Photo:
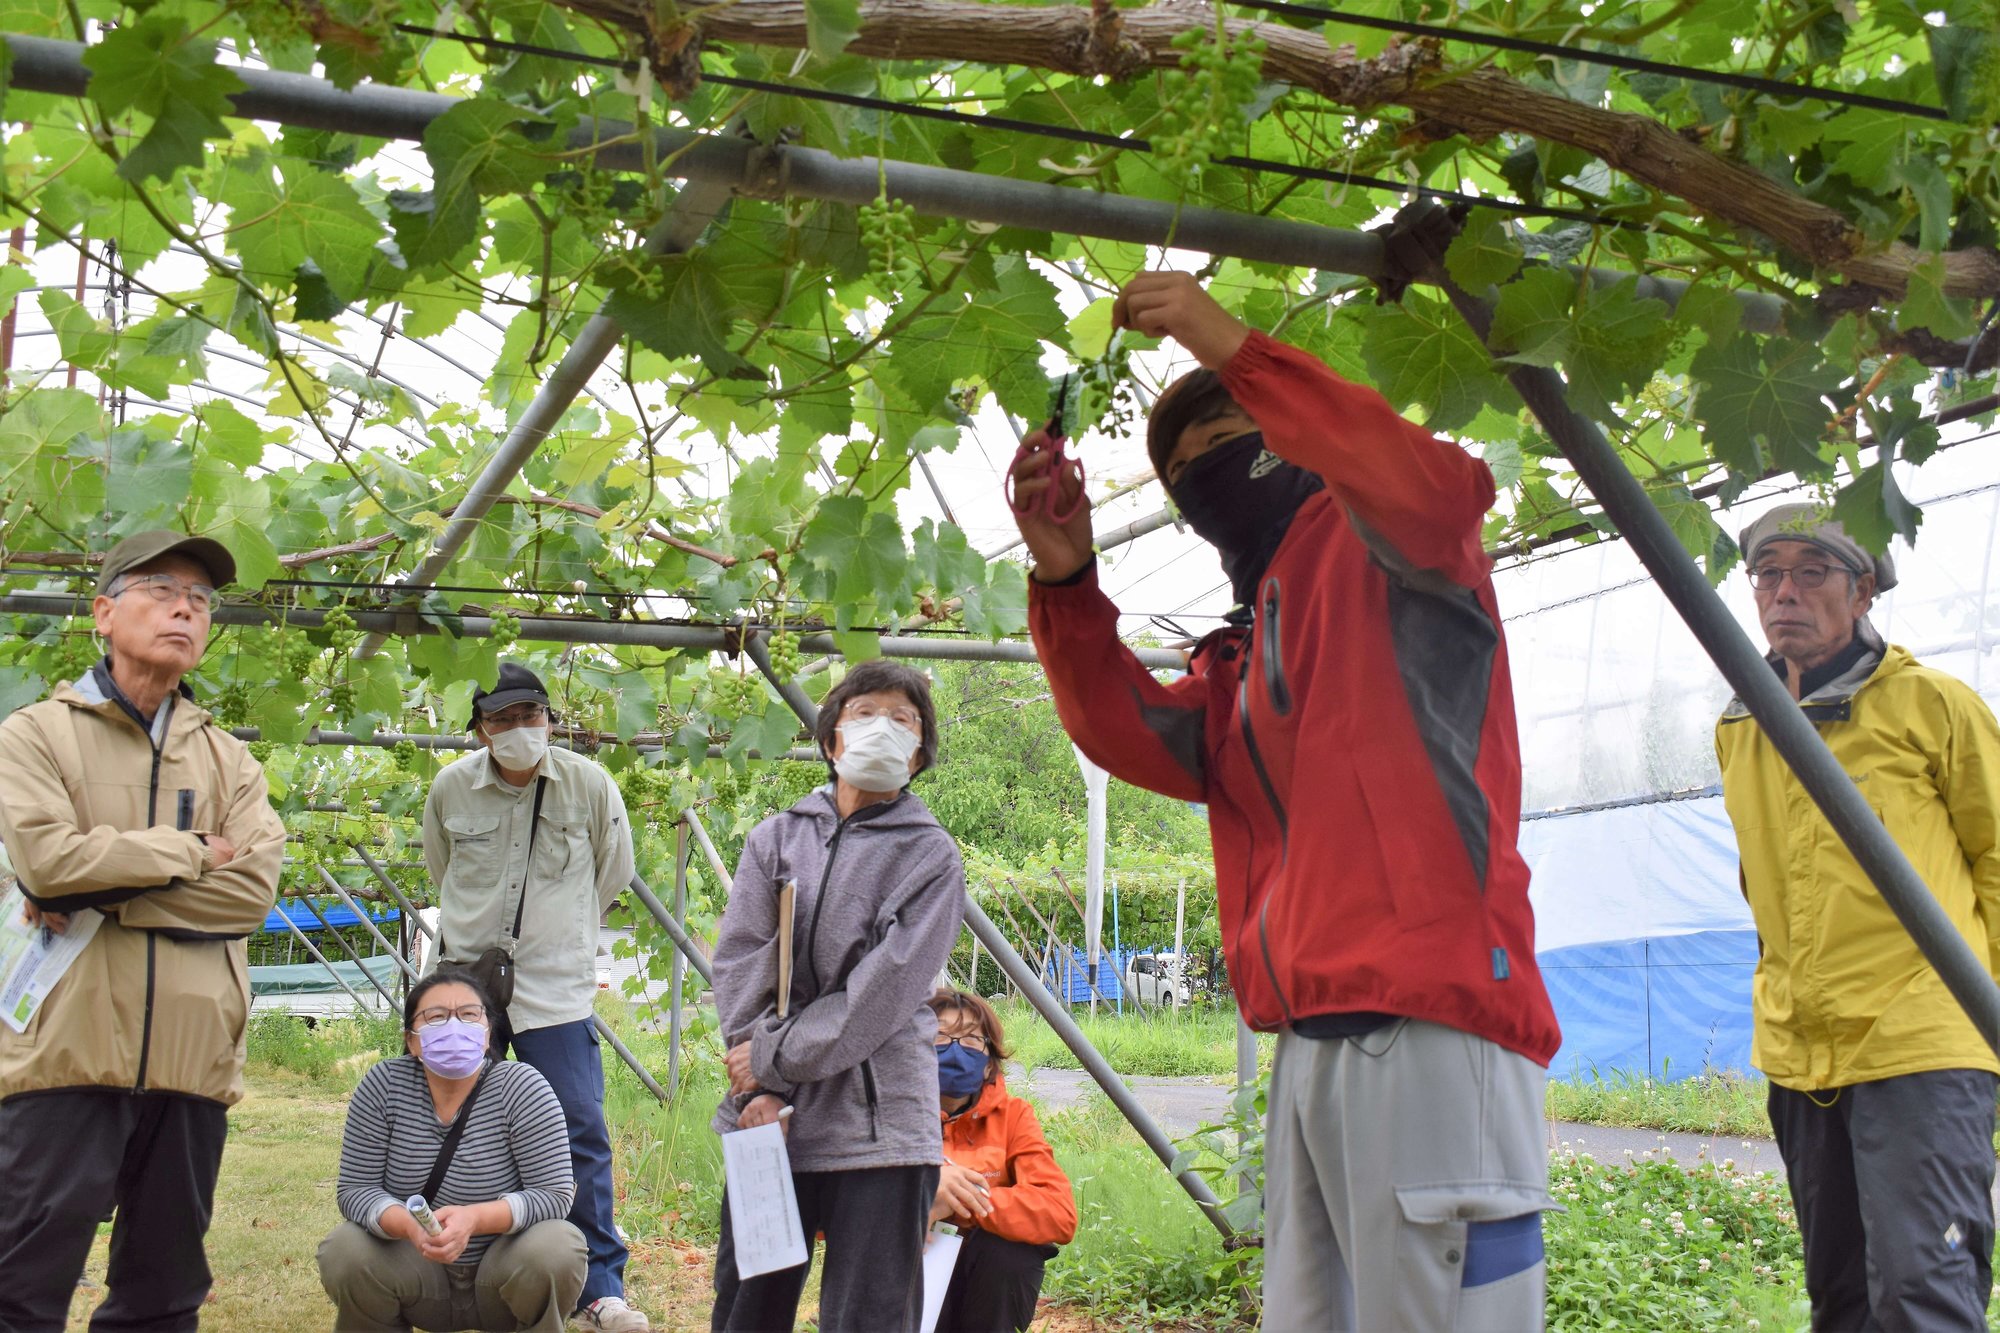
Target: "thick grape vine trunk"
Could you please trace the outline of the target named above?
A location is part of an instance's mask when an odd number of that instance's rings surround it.
[[[1903,294],[1911,269],[1926,256],[1904,243],[1875,248],[1851,219],[1644,116],[1610,111],[1530,87],[1496,68],[1447,72],[1435,46],[1427,41],[1398,45],[1369,60],[1331,46],[1315,31],[1233,20],[1233,31],[1254,30],[1267,44],[1264,75],[1361,111],[1392,104],[1418,112],[1426,132],[1484,136],[1510,131],[1582,149],[1629,175],[1710,215],[1760,233],[1820,267],[1892,298]],[[860,29],[845,49],[853,54],[901,60],[950,60],[1029,66],[1073,74],[1129,78],[1147,70],[1178,67],[1181,53],[1170,44],[1176,34],[1211,21],[1200,7],[1164,4],[1123,11],[1092,6],[1032,7],[937,0],[860,0]],[[809,46],[806,0],[735,0],[700,12],[695,33],[684,28],[662,33],[646,0],[556,0],[562,7],[639,33],[649,41],[663,83],[672,88],[698,76],[694,58],[703,42],[731,42],[796,49]],[[1972,247],[1946,252],[1943,289],[1948,296],[2000,296],[2000,250]]]

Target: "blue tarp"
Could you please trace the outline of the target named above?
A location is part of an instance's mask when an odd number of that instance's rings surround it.
[[[1094,997],[1091,972],[1084,949],[1057,951],[1045,964],[1042,975],[1044,981],[1056,996],[1072,1004],[1087,1004],[1093,997],[1106,1001],[1119,1001],[1122,997],[1121,973],[1135,951],[1117,951],[1107,948],[1100,949]]]
[[[1618,1072],[1675,1078],[1699,1075],[1705,1068],[1750,1070],[1751,981],[1757,956],[1756,936],[1738,882],[1735,839],[1719,794],[1532,818],[1523,822],[1520,848],[1531,866],[1540,965],[1563,1031],[1563,1044],[1550,1070],[1558,1078]]]
[[[263,931],[289,935],[286,920],[288,916],[301,930],[309,932],[322,928],[319,919],[305,902],[290,897],[281,901],[267,916]],[[332,927],[345,927],[357,924],[361,918],[344,904],[331,902],[319,904],[320,912]],[[400,911],[394,907],[370,912],[370,917],[376,924],[400,920]]]

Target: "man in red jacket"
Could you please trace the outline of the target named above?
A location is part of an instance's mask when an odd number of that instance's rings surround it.
[[[1209,806],[1225,951],[1243,1015],[1254,1027],[1279,1034],[1266,1121],[1265,1324],[1273,1329],[1531,1329],[1541,1327],[1545,1276],[1539,1213],[1548,1206],[1542,1087],[1560,1035],[1535,962],[1527,869],[1517,850],[1519,759],[1504,639],[1479,530],[1495,491],[1485,465],[1399,417],[1382,397],[1232,318],[1186,273],[1139,275],[1117,298],[1113,325],[1177,341],[1203,365],[1163,393],[1149,420],[1149,453],[1170,495],[1195,532],[1218,548],[1241,610],[1194,649],[1187,676],[1162,684],[1117,639],[1118,610],[1097,586],[1088,507],[1061,523],[1042,502],[1051,484],[1047,441],[1035,438],[1013,474],[1017,519],[1034,561],[1031,628],[1066,730],[1092,760],[1129,782]],[[1063,477],[1054,513],[1069,509],[1078,483]]]

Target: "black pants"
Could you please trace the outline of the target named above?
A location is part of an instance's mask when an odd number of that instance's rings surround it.
[[[108,1296],[91,1317],[91,1332],[193,1333],[212,1278],[203,1250],[226,1133],[225,1109],[218,1103],[178,1095],[87,1090],[27,1094],[0,1105],[0,1333],[61,1333],[100,1221],[116,1210],[109,1252]]]
[[[1046,1261],[1058,1252],[1055,1245],[1037,1245],[1003,1239],[983,1230],[967,1232],[947,1290],[937,1326],[937,1333],[1015,1333],[1028,1329],[1035,1316]]]
[[[1980,1070],[1948,1070],[1914,1074],[1809,1094],[1771,1085],[1770,1114],[1798,1216],[1814,1333],[1985,1332],[1995,1234],[1991,1196],[1996,1161],[1992,1142],[1999,1079]]]
[[[921,1256],[927,1221],[938,1185],[939,1167],[906,1166],[830,1172],[794,1172],[793,1179],[808,1250],[807,1262],[793,1268],[740,1280],[737,1274],[727,1196],[723,1199],[721,1235],[715,1269],[711,1333],[791,1333],[812,1259],[815,1235],[824,1235],[825,1251],[818,1322],[819,1333],[917,1333],[921,1314]]]

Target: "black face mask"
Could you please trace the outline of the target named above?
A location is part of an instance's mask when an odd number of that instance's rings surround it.
[[[1196,534],[1217,548],[1239,605],[1253,605],[1258,583],[1300,506],[1325,485],[1319,477],[1266,451],[1261,433],[1254,432],[1228,441],[1189,462],[1169,489],[1170,496]]]

